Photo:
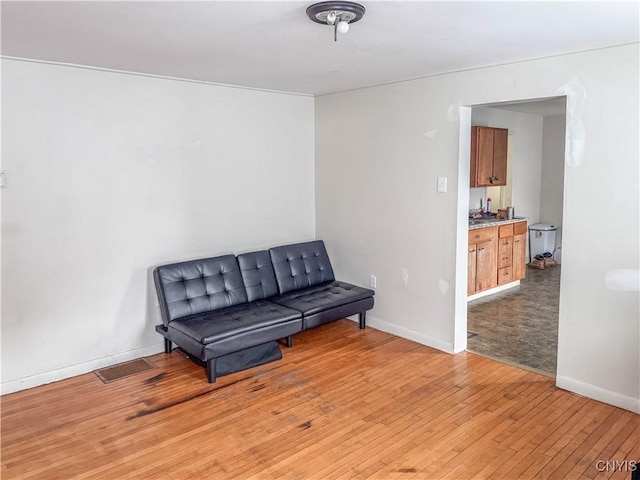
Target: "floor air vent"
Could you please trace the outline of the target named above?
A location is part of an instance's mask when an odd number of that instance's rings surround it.
[[[155,366],[145,359],[139,359],[105,368],[93,371],[97,376],[105,384],[131,376],[148,370],[155,369]]]

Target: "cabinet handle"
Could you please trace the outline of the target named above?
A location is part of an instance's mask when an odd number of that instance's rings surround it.
[[[477,234],[477,236],[476,234],[474,238],[480,238],[480,235]]]
[[[484,250],[484,246],[483,248],[479,248],[478,250],[480,251]]]

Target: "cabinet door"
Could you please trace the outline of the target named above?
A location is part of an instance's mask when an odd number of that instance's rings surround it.
[[[468,296],[476,292],[476,263],[477,259],[476,254],[476,245],[469,245],[468,248]]]
[[[519,280],[525,278],[526,274],[526,233],[524,233],[513,236],[513,247],[512,266],[513,280]]]
[[[497,245],[495,240],[478,243],[476,246],[476,291],[480,291],[497,286],[496,264],[497,250]]]
[[[477,127],[477,139],[476,143],[477,147],[476,168],[476,186],[487,186],[491,185],[490,180],[493,175],[494,139],[494,129],[485,127]]]
[[[508,133],[508,129],[494,129],[493,154],[493,158],[492,175],[493,177],[492,186],[505,186],[507,178],[507,155]]]

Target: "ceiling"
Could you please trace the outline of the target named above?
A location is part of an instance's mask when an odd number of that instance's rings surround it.
[[[85,1],[2,1],[2,55],[111,69],[302,94],[317,95],[461,70],[631,43],[639,41],[639,2],[587,1],[486,2],[426,1],[362,1],[368,12],[334,43],[332,27],[312,23],[304,12],[313,1],[160,1],[121,1],[107,2]]]

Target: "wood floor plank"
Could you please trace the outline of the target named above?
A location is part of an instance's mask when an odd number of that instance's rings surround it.
[[[623,443],[624,441],[633,430],[635,426],[633,422],[628,422],[624,415],[619,415],[614,424],[607,428],[603,423],[599,428],[601,433],[595,432],[587,438],[579,448],[573,455],[573,459],[568,459],[565,463],[562,471],[567,478],[577,477],[587,473],[591,469],[595,470],[596,466],[590,459],[595,458],[605,459],[611,457],[603,456],[603,451],[609,446]],[[616,411],[614,414],[622,412]]]
[[[178,351],[147,358],[157,368],[105,385],[92,373],[1,397],[1,475],[4,480],[63,479],[260,479],[283,478],[361,479],[582,478],[628,478],[619,472],[593,472],[597,459],[633,460],[640,454],[640,416],[556,388],[552,379],[468,353],[449,355],[371,328],[361,330],[353,322],[342,320],[295,336],[293,349],[283,348],[283,360],[220,378],[215,384],[207,384],[205,372]]]

